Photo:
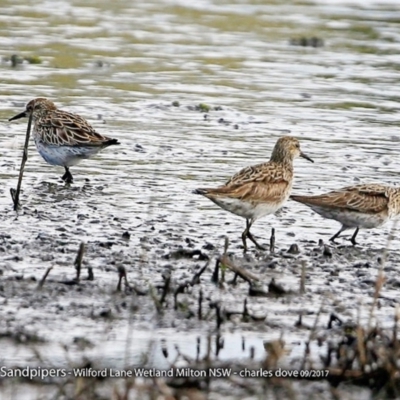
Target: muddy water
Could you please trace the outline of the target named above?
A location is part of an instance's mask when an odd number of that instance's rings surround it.
[[[31,351],[33,345],[53,365],[66,363],[61,345],[67,345],[70,359],[80,362],[86,351],[103,365],[139,364],[141,352],[160,348],[160,338],[169,339],[172,353],[177,339],[193,356],[198,335],[204,340],[215,328],[214,320],[200,323],[172,313],[159,317],[149,296],[135,297],[115,293],[118,265],[125,265],[129,278],[145,289],[162,281],[161,273],[169,267],[178,281],[193,275],[205,262],[190,259],[172,260],[164,257],[178,247],[201,249],[209,242],[216,250],[202,249],[212,258],[222,250],[224,236],[229,236],[231,252],[267,285],[272,276],[290,290],[298,291],[300,275],[299,260],[307,260],[307,295],[278,299],[250,299],[251,310],[268,316],[265,323],[243,324],[236,320],[225,325],[226,343],[222,359],[249,356],[240,350],[239,337],[246,337],[258,357],[263,358],[263,340],[277,339],[283,330],[294,360],[300,357],[302,342],[309,334],[293,327],[300,313],[311,327],[321,303],[325,304],[318,326],[325,327],[331,311],[353,321],[357,316],[359,303],[361,319],[367,320],[378,266],[377,260],[386,244],[389,228],[360,233],[361,249],[333,248],[333,258],[323,257],[316,244],[320,238],[326,241],[339,227],[336,222],[326,221],[299,204],[289,203],[279,215],[268,217],[254,224],[254,234],[267,244],[271,226],[276,227],[278,255],[269,257],[253,250],[246,262],[241,258],[240,237],[244,221],[217,208],[206,200],[190,193],[195,187],[218,185],[242,167],[266,160],[277,138],[287,133],[299,137],[304,151],[315,160],[315,165],[296,159],[295,193],[315,193],[360,182],[398,183],[400,140],[398,129],[399,32],[400,8],[397,3],[326,1],[306,2],[198,1],[193,5],[175,0],[137,2],[77,1],[4,1],[0,18],[1,55],[0,78],[0,224],[0,297],[1,329],[6,337],[2,357],[9,366],[36,362]],[[67,189],[59,179],[63,170],[46,164],[31,145],[23,183],[22,212],[15,218],[8,190],[16,185],[26,122],[5,122],[22,109],[27,100],[40,96],[50,97],[61,108],[78,113],[88,119],[99,132],[119,139],[122,144],[72,169],[76,182]],[[380,324],[391,326],[397,293],[396,260],[400,237],[396,232],[387,266],[387,282],[377,316]],[[246,284],[219,290],[209,283],[210,271],[205,272],[202,287],[211,299],[219,299],[229,308],[241,309],[247,290]],[[95,281],[73,287],[60,283],[75,276],[73,264],[80,241],[87,242],[86,265],[93,267]],[[38,335],[39,342],[32,345],[8,336],[11,331]],[[37,283],[49,266],[54,267],[42,291],[36,292]],[[290,258],[282,257],[291,243],[299,243],[301,253]],[[189,307],[196,307],[197,286],[185,299]],[[165,365],[161,352],[154,350],[153,365]],[[321,47],[297,45],[316,36]],[[90,350],[79,348],[79,337],[90,340]],[[9,58],[16,53],[23,62],[13,67]],[[209,112],[195,108],[201,103],[211,107]],[[122,238],[123,232],[130,232],[130,240]],[[40,64],[27,62],[33,56]]]

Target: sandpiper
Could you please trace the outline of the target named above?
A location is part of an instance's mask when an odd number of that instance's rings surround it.
[[[216,188],[206,189],[196,189],[194,193],[203,195],[225,210],[242,217],[246,219],[246,227],[242,234],[242,239],[245,253],[247,249],[246,239],[248,238],[255,244],[258,249],[265,250],[265,248],[258,244],[250,231],[252,224],[258,219],[266,215],[275,213],[283,205],[290,195],[293,181],[293,159],[299,156],[313,162],[313,160],[301,151],[299,141],[293,137],[286,136],[279,139],[276,143],[269,162],[247,167],[243,169],[236,174],[224,185]],[[270,251],[272,251],[273,244],[271,239]]]
[[[36,98],[27,103],[25,111],[9,119],[11,121],[24,117],[28,117],[32,111],[34,124],[33,136],[37,149],[40,154],[47,163],[65,167],[65,173],[61,178],[67,183],[72,183],[73,179],[72,175],[69,170],[70,167],[77,164],[83,159],[90,158],[106,147],[120,144],[117,139],[113,139],[102,135],[96,132],[94,128],[84,119],[78,115],[57,109],[53,102],[45,98]]]
[[[308,196],[293,195],[289,198],[306,205],[324,218],[333,219],[343,224],[338,232],[329,239],[334,242],[344,230],[356,228],[354,233],[350,240],[353,245],[357,245],[356,238],[360,228],[364,228],[369,229],[381,226],[390,219],[396,216],[400,213],[400,189],[378,184],[362,184],[351,186],[319,195]]]

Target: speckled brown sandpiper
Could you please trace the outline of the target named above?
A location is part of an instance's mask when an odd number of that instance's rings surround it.
[[[350,240],[354,246],[357,240],[355,240],[360,228],[364,228],[369,229],[378,227],[382,225],[390,219],[396,217],[400,212],[400,188],[396,188],[378,184],[359,184],[361,185],[350,186],[324,194],[312,196],[291,195],[290,198],[309,207],[324,218],[336,220],[343,225],[338,232],[329,239],[334,242],[342,232],[348,229],[356,228],[354,233]]]
[[[73,178],[69,168],[82,160],[93,156],[103,149],[111,145],[115,145],[120,144],[117,139],[113,139],[102,135],[96,132],[94,128],[84,119],[78,115],[57,109],[54,103],[45,98],[37,98],[30,101],[23,112],[9,119],[11,121],[28,116],[33,111],[33,122],[34,120],[33,136],[37,149],[40,154],[47,163],[65,167],[65,173],[62,178],[67,183],[71,183]]]
[[[225,210],[242,217],[246,219],[246,227],[242,234],[242,239],[245,253],[247,249],[246,239],[248,238],[255,244],[258,249],[266,250],[258,243],[250,232],[251,225],[258,219],[266,215],[275,213],[285,203],[289,196],[292,188],[293,178],[293,159],[300,156],[312,162],[310,158],[301,151],[299,141],[293,137],[286,136],[279,139],[274,148],[271,156],[270,161],[243,169],[233,176],[225,185],[215,188],[204,188],[196,189],[194,193],[203,195]]]

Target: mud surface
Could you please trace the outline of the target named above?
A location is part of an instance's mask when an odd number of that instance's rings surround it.
[[[0,364],[8,367],[49,366],[70,368],[90,364],[97,368],[169,367],[180,353],[193,359],[206,357],[210,339],[213,362],[262,363],[266,356],[264,343],[284,339],[285,353],[278,363],[283,368],[317,367],[322,369],[328,342],[341,340],[345,323],[358,323],[391,329],[398,300],[399,236],[395,229],[383,269],[386,281],[371,315],[377,277],[388,242],[389,227],[359,233],[360,246],[350,247],[347,235],[334,246],[327,241],[339,228],[337,222],[324,220],[299,204],[289,201],[277,215],[255,222],[253,234],[267,246],[272,226],[276,229],[276,253],[255,251],[254,247],[243,257],[240,237],[245,221],[223,211],[204,198],[191,193],[197,187],[218,185],[242,167],[267,160],[277,138],[288,133],[300,139],[303,150],[315,160],[315,165],[296,159],[294,193],[317,193],[360,182],[397,183],[400,145],[398,109],[399,23],[400,12],[396,2],[295,2],[256,4],[250,0],[235,4],[223,1],[199,2],[194,7],[177,1],[148,2],[133,5],[129,2],[58,2],[56,9],[47,2],[4,1],[0,23],[2,45],[0,122]],[[26,101],[39,96],[50,97],[60,108],[81,114],[102,133],[118,139],[122,143],[73,168],[74,184],[67,188],[59,178],[64,171],[46,164],[31,145],[23,183],[19,215],[13,212],[9,189],[16,187],[26,122],[7,123],[7,119],[21,111]],[[0,378],[0,398],[69,397],[58,388],[61,383],[33,385]],[[233,273],[227,270],[224,281],[211,282],[216,260],[223,254],[225,237],[229,237],[229,260],[257,277],[254,287],[240,278],[232,285]],[[323,381],[290,383],[297,397],[332,398],[329,383]],[[259,398],[259,393],[232,391],[232,382],[215,381],[209,398]],[[340,386],[338,394],[350,398],[369,398],[371,390]],[[86,246],[79,283],[74,264],[81,242]],[[105,398],[110,398],[116,380],[111,384],[103,383],[96,389]],[[123,266],[129,285],[116,289]],[[167,278],[171,282],[163,304],[159,304]],[[225,342],[215,356],[218,333]],[[216,306],[221,310],[222,322],[217,330]],[[328,326],[332,315],[338,316],[342,322]],[[285,293],[274,293],[272,279]],[[40,281],[49,267],[50,273],[40,288]],[[300,294],[302,273],[306,292]],[[249,315],[242,315],[246,298]],[[202,300],[202,314],[199,320],[199,296]],[[197,281],[192,278],[207,265]],[[305,356],[311,332],[310,354]],[[89,267],[95,277],[87,279]]]

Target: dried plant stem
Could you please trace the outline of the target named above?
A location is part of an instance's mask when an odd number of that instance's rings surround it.
[[[270,253],[274,253],[275,251],[275,228],[273,228],[271,229],[270,244]]]
[[[11,196],[14,204],[14,211],[17,211],[19,207],[19,199],[21,188],[23,175],[25,164],[28,158],[28,148],[31,128],[33,112],[30,112],[29,117],[26,135],[23,153],[20,169],[18,181],[17,188],[16,190],[12,189],[10,189]]]
[[[300,294],[304,294],[305,293],[305,289],[306,271],[306,261],[304,260],[302,260],[301,265],[302,268],[301,269],[300,287]]]
[[[251,284],[255,281],[260,281],[259,277],[246,270],[235,265],[228,257],[224,255],[221,259],[220,262],[222,264],[244,280]]]
[[[37,289],[43,288],[42,287],[44,284],[46,279],[53,267],[48,267],[44,275],[40,281],[38,285],[38,287]]]
[[[77,273],[76,280],[79,281],[80,277],[80,276],[82,261],[85,249],[85,243],[83,242],[81,242],[76,258],[74,263]]]
[[[125,286],[129,288],[130,287],[127,280],[127,275],[126,270],[124,266],[119,266],[118,269],[118,274],[119,278],[117,286],[117,291],[121,291],[122,282],[123,278],[125,282]]]

